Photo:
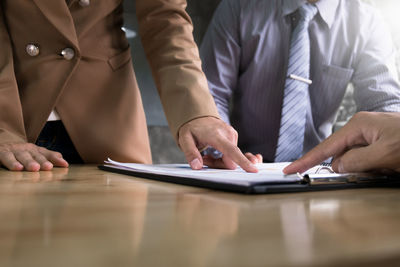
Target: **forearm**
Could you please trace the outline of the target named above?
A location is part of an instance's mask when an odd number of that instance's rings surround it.
[[[193,27],[190,19],[188,15],[185,11],[186,1],[180,0],[137,0],[136,5],[142,42],[153,73],[163,106],[172,132],[177,136],[178,129],[185,123],[199,117],[210,116],[219,117],[213,100],[209,92],[206,79],[201,69],[201,62],[199,56],[197,47],[194,41],[192,33]]]

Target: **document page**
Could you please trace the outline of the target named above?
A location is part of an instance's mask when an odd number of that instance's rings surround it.
[[[159,175],[164,175],[176,177],[180,177],[183,179],[198,179],[208,181],[212,181],[220,183],[225,183],[243,185],[249,185],[257,183],[289,183],[301,181],[302,177],[296,174],[292,175],[286,175],[281,171],[291,162],[277,163],[262,163],[256,164],[259,171],[258,173],[248,173],[239,167],[234,170],[220,169],[216,169],[205,167],[200,170],[192,170],[188,164],[157,164],[153,165],[130,163],[122,163],[108,159],[105,163],[106,166],[126,170],[130,170],[136,172]],[[311,168],[308,172],[313,172]]]

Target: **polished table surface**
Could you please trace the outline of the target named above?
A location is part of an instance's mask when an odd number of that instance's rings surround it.
[[[38,173],[0,171],[0,266],[151,266],[393,266],[400,265],[400,189],[393,188],[381,189],[366,189],[262,195],[242,195],[159,182],[105,172],[89,165]]]

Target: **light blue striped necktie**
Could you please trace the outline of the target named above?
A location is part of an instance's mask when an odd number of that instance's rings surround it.
[[[285,84],[280,128],[278,142],[275,157],[275,162],[292,161],[298,158],[302,155],[303,148],[306,117],[306,111],[307,105],[310,105],[308,92],[310,72],[310,42],[308,30],[309,23],[313,18],[317,12],[317,8],[311,4],[307,3],[299,8],[300,19],[291,36],[290,52],[289,56],[287,78]]]

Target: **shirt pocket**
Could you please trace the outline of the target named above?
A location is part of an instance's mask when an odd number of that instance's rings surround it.
[[[316,108],[313,108],[313,113],[314,117],[320,117],[324,118],[331,117],[333,113],[337,111],[343,98],[347,87],[352,78],[354,71],[353,69],[348,69],[333,65],[322,65],[322,71],[314,79],[312,89],[310,93],[312,102],[312,105]]]
[[[115,55],[108,59],[108,63],[114,71],[118,70],[129,62],[131,61],[131,56],[130,47],[128,47],[128,48],[121,52],[116,55]]]

